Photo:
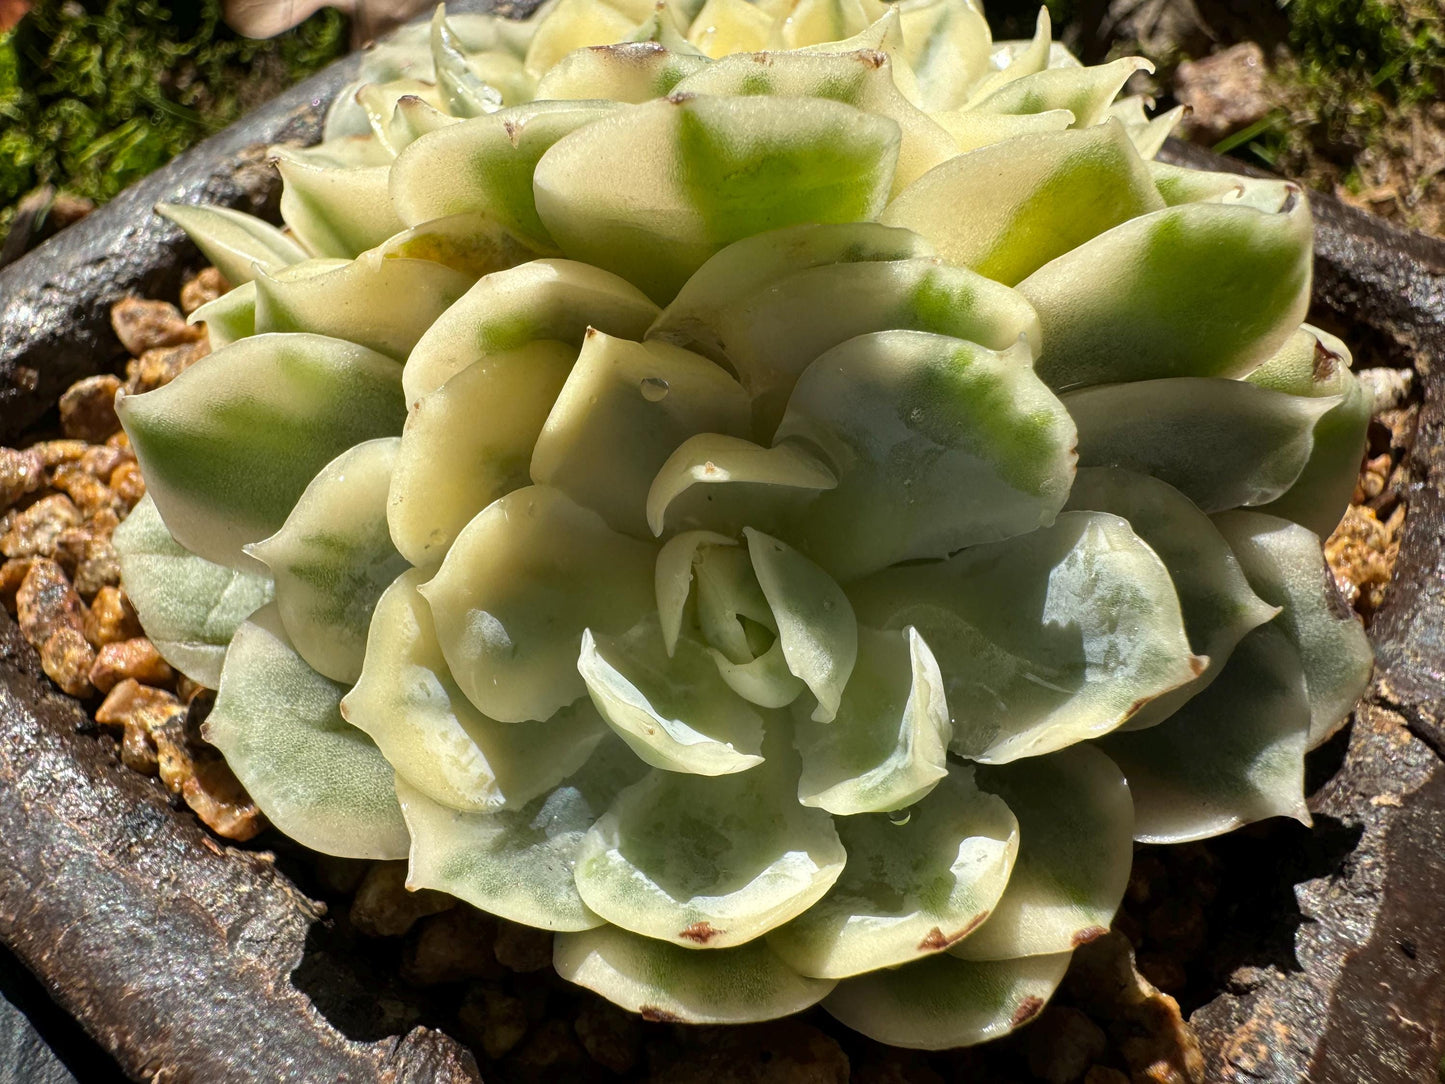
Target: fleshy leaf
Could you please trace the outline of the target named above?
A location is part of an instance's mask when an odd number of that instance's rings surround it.
[[[1088,67],[1050,68],[1009,82],[979,101],[970,103],[970,107],[981,113],[1008,114],[1026,114],[1066,108],[1075,115],[1075,127],[1086,128],[1099,124],[1107,118],[1109,106],[1131,76],[1138,71],[1154,72],[1154,65],[1140,57],[1125,57],[1106,64]]]
[[[766,48],[774,20],[760,6],[744,0],[706,0],[689,27],[688,40],[708,57],[717,58],[740,52],[757,52]]]
[[[745,632],[745,621],[751,621],[776,636],[778,622],[758,581],[749,554],[743,549],[731,546],[706,546],[700,548],[694,563],[698,596],[697,613],[699,627],[705,641],[731,659],[743,661],[756,657],[754,646]]]
[[[614,926],[602,926],[585,932],[560,934],[554,941],[554,965],[560,977],[592,990],[625,1009],[650,1020],[710,1024],[745,1023],[791,1015],[818,1002],[833,988],[832,982],[803,978],[787,965],[762,941],[707,953],[696,953],[652,938],[636,936]]]
[[[390,258],[373,250],[336,269],[302,277],[276,278],[262,272],[256,276],[256,332],[307,332],[345,339],[402,361],[428,327],[472,285],[473,277],[431,260]]]
[[[646,516],[651,533],[660,537],[668,529],[703,526],[735,533],[745,525],[774,526],[819,491],[835,487],[837,479],[824,463],[800,443],[784,443],[768,449],[739,438],[715,433],[701,433],[682,442],[657,471],[646,497]]]
[[[799,0],[787,7],[788,18],[780,18],[774,25],[773,45],[791,50],[849,38],[863,31],[881,15],[883,5],[873,0]]]
[[[389,154],[394,156],[419,135],[404,118],[400,124],[396,123],[398,107],[403,99],[420,100],[435,113],[444,104],[441,92],[435,84],[415,79],[401,79],[386,83],[366,83],[356,90],[354,100],[364,113],[373,135]]]
[[[990,58],[992,70],[983,75],[969,90],[970,97],[977,101],[982,101],[1004,86],[1026,76],[1033,75],[1048,68],[1053,47],[1051,18],[1047,6],[1041,6],[1036,17],[1035,32],[1031,39],[995,43],[995,50]]]
[[[397,434],[404,418],[399,366],[389,358],[348,342],[307,334],[265,334],[243,339],[198,361],[165,386],[138,396],[118,395],[117,408],[158,509],[177,542],[201,556],[237,568],[258,569],[260,565],[242,552],[243,545],[274,534],[318,470],[344,450],[367,439]]]
[[[255,333],[255,287],[253,282],[248,282],[234,288],[217,298],[200,306],[189,315],[188,322],[192,324],[205,323],[210,347],[214,351]]]
[[[945,556],[963,547],[1015,536],[1051,522],[1067,496],[1074,469],[1074,427],[1061,404],[1033,374],[1024,345],[1001,354],[961,340],[917,331],[892,331],[858,336],[825,353],[802,373],[775,439],[801,439],[818,448],[838,478],[838,487],[819,494],[782,535],[842,581],[906,560]]]
[[[890,261],[846,261],[804,269],[768,281],[764,287],[726,302],[716,301],[704,329],[697,329],[704,343],[713,343],[753,397],[757,432],[764,438],[772,437],[800,374],[817,356],[860,334],[907,328],[964,339],[997,351],[1007,350],[1024,337],[1036,348],[1039,342],[1038,321],[1030,305],[1018,293],[967,270],[922,258]],[[665,327],[675,306],[670,306],[650,335]]]
[[[420,588],[431,607],[441,647],[457,684],[483,713],[504,723],[546,719],[587,693],[576,666],[583,630],[618,635],[635,625],[653,606],[652,572],[657,547],[614,533],[595,512],[580,507],[556,490],[535,485],[509,493],[486,508],[461,532],[434,578]]]
[[[615,42],[626,38],[651,9],[651,5],[634,5],[635,10],[628,12],[625,4],[602,2],[594,0],[560,0],[547,19],[540,20],[526,55],[526,69],[539,78],[567,55],[579,49]]]
[[[412,227],[390,238],[375,251],[390,259],[423,260],[442,265],[465,275],[468,287],[480,277],[513,267],[546,254],[541,248],[516,236],[485,213],[467,212],[428,221]]]
[[[280,230],[259,218],[233,209],[219,206],[176,204],[160,204],[155,210],[184,230],[228,282],[237,286],[252,280],[255,265],[268,272],[307,259],[307,252]]]
[[[966,549],[946,561],[893,568],[852,586],[850,593],[863,625],[895,629],[914,625],[937,657],[953,721],[953,751],[981,762],[1004,763],[1047,753],[1114,730],[1147,702],[1197,677],[1205,662],[1191,655],[1173,583],[1161,559],[1117,516],[1093,512],[1065,512],[1052,526],[1008,541]]]
[[[834,979],[910,962],[958,943],[985,920],[1004,890],[1018,847],[1018,823],[1002,799],[978,791],[970,769],[954,767],[933,792],[908,811],[906,820],[873,815],[843,817],[835,822],[849,859],[844,871],[828,895],[796,919],[768,935],[769,945],[802,974]]]
[[[656,42],[625,42],[581,49],[565,56],[538,81],[536,95],[538,100],[578,101],[599,99],[635,104],[670,94],[677,83],[706,64],[704,58],[672,52]],[[756,10],[744,0],[735,0],[751,10]]]
[[[925,797],[947,774],[946,758],[951,727],[942,678],[933,655],[915,629],[896,631],[858,630],[858,660],[835,717],[826,724],[799,718],[796,739],[804,763],[797,797],[804,806],[816,806],[841,816],[901,809]]]
[[[908,231],[865,222],[829,224],[806,224],[767,231],[738,240],[711,257],[692,275],[677,296],[660,314],[647,335],[695,348],[719,361],[727,357],[726,313],[793,273],[839,263],[871,263],[933,256],[933,249],[924,239]]]
[[[381,438],[356,445],[325,466],[308,485],[277,534],[246,547],[246,552],[266,565],[274,578],[277,612],[292,645],[311,667],[334,681],[353,684],[361,673],[372,610],[381,594],[407,564],[392,545],[385,520],[386,495],[399,438]]]
[[[1298,522],[1324,539],[1332,533],[1350,504],[1364,452],[1374,400],[1350,371],[1350,351],[1337,337],[1306,324],[1301,327],[1277,354],[1248,377],[1249,382],[1301,396],[1340,396],[1341,401],[1316,421],[1310,458],[1290,489],[1259,510]]]
[[[387,588],[376,605],[369,632],[365,664],[358,681],[341,703],[342,716],[372,738],[402,780],[429,800],[461,811],[486,812],[517,808],[548,791],[583,766],[607,731],[588,701],[581,700],[544,722],[499,723],[481,714],[465,697],[451,676],[439,645],[431,613],[417,589],[427,576],[421,569],[408,569]]]
[[[1002,143],[952,158],[915,181],[889,205],[881,221],[913,230],[935,243],[941,257],[1012,287],[1045,264],[1109,229],[1138,216],[1164,207],[1148,170],[1119,123],[1113,122],[1084,130],[1019,136]]]
[[[1052,110],[1041,113],[1023,115],[983,114],[964,109],[936,115],[934,119],[950,133],[962,154],[988,147],[1021,136],[1061,132],[1069,128],[1074,120],[1073,114],[1066,110]]]
[[[1240,511],[1215,517],[1215,523],[1233,548],[1253,588],[1267,601],[1284,609],[1275,622],[1299,653],[1308,689],[1310,715],[1309,748],[1317,747],[1341,727],[1368,685],[1373,665],[1372,650],[1359,620],[1340,598],[1331,572],[1323,558],[1318,537],[1304,527],[1261,513]]]
[[[214,707],[203,726],[206,739],[220,750],[246,791],[274,826],[301,844],[326,854],[362,859],[394,859],[406,856],[409,837],[393,789],[393,770],[369,738],[343,720],[338,707],[345,688],[313,671],[287,642],[274,607],[269,605],[240,625],[228,651]]]
[[[704,647],[689,639],[679,641],[669,656],[656,620],[647,620],[623,636],[595,639],[590,630],[584,632],[578,666],[596,709],[641,760],[654,768],[712,776],[744,771],[762,762],[763,719],[755,710],[732,695]]]
[[[614,529],[640,537],[649,537],[646,510],[649,489],[657,472],[678,445],[698,432],[742,434],[749,429],[749,403],[745,392],[726,371],[702,356],[664,342],[639,343],[589,330],[579,355],[539,435],[531,459],[530,473],[533,483],[555,487],[577,502],[598,512]]]
[[[897,6],[904,45],[901,56],[915,76],[918,106],[930,113],[959,105],[967,98],[970,86],[989,69],[990,31],[980,9],[968,0],[902,0]]]
[[[622,793],[584,838],[575,871],[578,888],[586,904],[615,926],[687,948],[716,950],[740,945],[796,917],[823,896],[841,873],[846,857],[828,813],[799,806],[793,797],[794,759],[771,733],[764,763],[741,773],[709,777],[656,770]]]
[[[1083,385],[1173,377],[1242,377],[1279,348],[1303,318],[1310,296],[1312,227],[1308,208],[1296,189],[1290,189],[1276,211],[1195,202],[1142,215],[1100,235],[1039,268],[1017,286],[1041,317],[1045,347],[1035,367],[1050,387],[1064,390]]]
[[[749,702],[765,708],[780,708],[791,705],[807,688],[788,668],[781,640],[776,640],[766,652],[748,661],[735,662],[717,648],[710,649],[720,674],[729,687],[738,695]]]
[[[440,805],[399,777],[395,788],[412,837],[408,887],[439,889],[491,913],[527,925],[561,931],[578,931],[598,926],[602,920],[584,905],[573,882],[573,866],[583,837],[623,787],[635,780],[642,765],[613,739],[608,739],[582,766],[557,787],[518,808],[489,813],[467,812]]]
[[[408,358],[402,378],[408,406],[414,406],[421,397],[445,384],[452,376],[490,354],[517,349],[539,340],[558,340],[579,351],[589,326],[609,335],[639,339],[657,314],[657,307],[631,285],[609,273],[574,261],[543,259],[483,277],[429,327]]]
[[[275,147],[277,166],[283,181],[280,212],[298,242],[313,255],[349,259],[376,246],[405,227],[388,196],[389,165],[373,165],[339,168],[304,159],[298,151]]]
[[[1205,671],[1192,681],[1145,704],[1122,725],[1125,730],[1141,729],[1161,722],[1218,676],[1237,642],[1252,629],[1272,619],[1279,611],[1254,594],[1235,556],[1210,520],[1179,491],[1155,478],[1115,468],[1084,468],[1078,472],[1066,508],[1099,511],[1121,516],[1164,562],[1176,590],[1189,642],[1195,655],[1209,659]]]
[[[674,654],[691,592],[694,564],[699,548],[705,545],[731,546],[736,544],[734,539],[710,531],[696,530],[678,534],[664,544],[658,555],[654,570],[654,584],[661,632],[666,653],[670,657]]]
[[[1136,810],[1135,839],[1156,843],[1175,843],[1211,837],[1260,819],[1283,814],[1310,823],[1304,799],[1304,756],[1310,728],[1310,706],[1298,653],[1276,623],[1258,628],[1239,643],[1220,677],[1166,721],[1148,730],[1111,736],[1099,743],[1127,775]]]
[[[550,247],[553,239],[538,217],[533,194],[533,174],[539,159],[558,139],[609,114],[616,107],[604,102],[540,102],[504,109],[421,136],[398,156],[390,174],[390,196],[400,217],[408,226],[462,212],[485,212],[520,237]]]
[[[414,565],[436,567],[466,524],[495,499],[529,484],[528,471],[532,450],[577,355],[570,344],[543,338],[512,349],[490,353],[450,378],[439,388],[420,397],[407,416],[391,484],[386,513],[392,538],[400,552]]]
[[[113,540],[127,594],[151,642],[167,662],[195,682],[212,689],[218,686],[226,649],[239,625],[274,596],[270,578],[216,564],[185,550],[170,536],[149,494],[136,505],[114,533]]]
[[[748,53],[729,56],[700,69],[679,83],[674,93],[726,96],[766,95],[787,98],[824,98],[854,106],[872,115],[893,120],[899,125],[901,135],[892,187],[895,193],[935,166],[958,153],[947,132],[901,94],[895,82],[892,63],[886,54],[873,51],[841,51],[829,53],[805,52]]]
[[[968,960],[1009,960],[1014,957],[1065,953],[1107,930],[1123,896],[1132,862],[1134,818],[1129,786],[1113,762],[1095,748],[1081,744],[1045,757],[1028,758],[1009,765],[980,767],[975,778],[981,789],[1002,797],[1019,821],[1020,849],[1008,885],[987,922],[950,951]]]
[[[960,959],[946,952],[893,970],[881,970],[843,981],[823,1003],[825,1009],[846,1026],[882,1043],[916,1049],[933,1050],[972,1045],[997,1038],[1036,1018],[1065,974],[1072,952],[1067,952],[985,962]]]
[[[1179,489],[1206,513],[1272,501],[1293,486],[1310,457],[1316,422],[1339,402],[1338,397],[1301,398],[1238,380],[1180,377],[1086,388],[1063,395],[1063,401],[1078,427],[1079,466],[1118,466],[1153,476]]]
[[[498,90],[485,84],[472,68],[445,15],[445,7],[439,4],[431,22],[431,47],[436,82],[452,114],[465,117],[477,116],[493,112],[502,105],[502,96]]]
[[[675,97],[624,108],[558,141],[537,163],[535,186],[538,214],[568,256],[617,272],[662,304],[672,299],[693,272],[725,245],[760,231],[808,222],[847,222],[876,216],[888,192],[900,137],[897,123],[824,99]],[[631,194],[641,190],[649,196],[639,204]]]
[[[786,544],[749,527],[745,532],[751,565],[777,625],[777,635],[790,671],[806,684],[818,701],[810,716],[815,721],[825,723],[834,719],[858,654],[858,629],[849,600],[834,580],[816,564]]]

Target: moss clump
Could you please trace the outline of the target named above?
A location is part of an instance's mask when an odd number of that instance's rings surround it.
[[[166,4],[156,0],[40,0],[14,29],[0,36],[0,236],[9,229],[17,199],[34,187],[49,183],[101,202],[287,85],[341,55],[347,47],[345,19],[326,9],[283,36],[262,43],[241,38],[220,22],[221,0]]]

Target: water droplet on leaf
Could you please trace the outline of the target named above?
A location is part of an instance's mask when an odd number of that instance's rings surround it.
[[[658,377],[646,377],[640,383],[640,390],[643,397],[650,402],[661,402],[668,394],[670,389],[666,380]]]
[[[902,826],[908,824],[911,818],[911,809],[888,811],[887,816],[891,823],[897,826]]]

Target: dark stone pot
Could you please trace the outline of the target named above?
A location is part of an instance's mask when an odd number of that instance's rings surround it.
[[[321,911],[268,854],[220,844],[148,780],[127,770],[89,733],[86,709],[54,689],[12,621],[0,614],[0,939],[132,1079],[169,1081],[480,1081],[472,1054],[450,1036],[411,1023],[425,1017],[405,988],[325,940]],[[1418,1084],[1435,1078],[1445,1049],[1445,404],[1445,244],[1396,229],[1318,195],[1314,318],[1394,363],[1414,367],[1425,389],[1406,530],[1394,586],[1371,631],[1379,658],[1378,675],[1310,803],[1327,845],[1318,861],[1267,860],[1257,872],[1264,904],[1223,937],[1233,958],[1261,965],[1235,968],[1235,981],[1191,1016],[1206,1048],[1208,1081],[1335,1084]],[[264,211],[277,195],[263,147],[272,141],[316,139],[323,107],[355,71],[352,57],[298,87],[123,194],[107,206],[0,273],[0,441],[42,422],[71,381],[112,367],[122,352],[109,327],[108,307],[122,295],[174,296],[185,270],[200,265],[194,248],[150,207],[160,199],[221,203]],[[1209,168],[1234,167],[1197,149],[1172,143],[1165,155]]]

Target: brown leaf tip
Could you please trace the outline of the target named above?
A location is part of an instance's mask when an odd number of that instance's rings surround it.
[[[645,1005],[639,1008],[639,1015],[649,1022],[662,1023],[686,1023],[683,1018],[673,1013],[655,1006]]]
[[[1034,996],[1026,997],[1019,1005],[1010,1021],[1012,1027],[1018,1028],[1035,1018],[1043,1009],[1045,1005],[1044,999]]]
[[[702,945],[706,944],[713,938],[725,932],[714,928],[706,921],[701,921],[693,924],[679,932],[679,937]]]
[[[959,942],[977,929],[989,916],[990,912],[985,910],[974,917],[961,929],[951,934],[944,934],[938,926],[933,927],[918,945],[918,952],[935,952],[944,950]]]
[[[1077,931],[1071,938],[1071,944],[1073,948],[1077,948],[1096,940],[1109,932],[1106,928],[1099,926],[1090,926]]]
[[[1312,367],[1312,376],[1317,383],[1331,378],[1345,360],[1338,354],[1327,347],[1320,341],[1316,340],[1313,354]]]

